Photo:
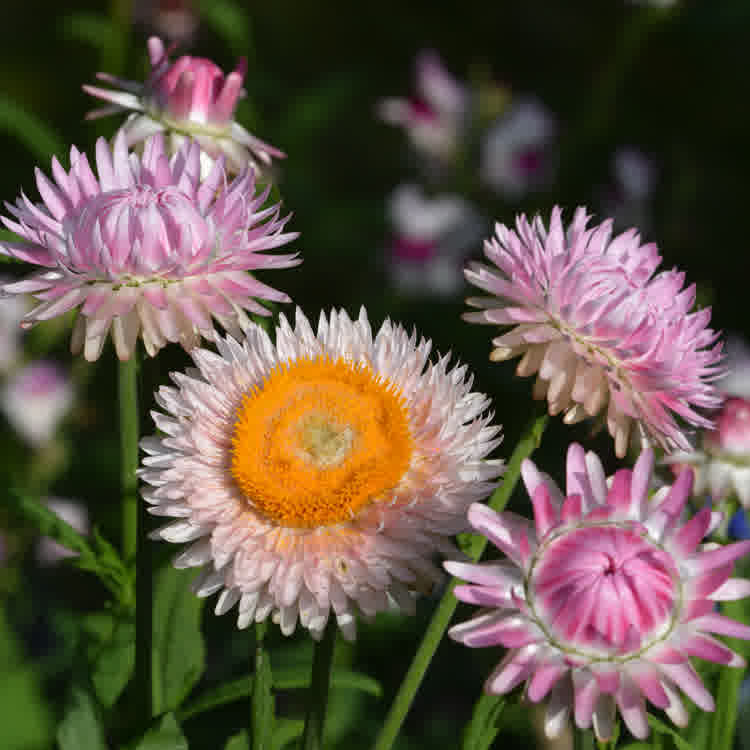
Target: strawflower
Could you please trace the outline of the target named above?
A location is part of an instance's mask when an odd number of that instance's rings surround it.
[[[655,244],[642,245],[634,228],[612,238],[610,219],[590,229],[585,208],[579,208],[566,232],[559,208],[553,209],[549,231],[538,216],[531,223],[521,214],[514,230],[497,223],[495,237],[485,242],[484,251],[492,266],[472,262],[466,270],[467,280],[494,296],[468,299],[469,304],[482,310],[464,315],[467,321],[512,327],[493,341],[492,360],[499,361],[522,356],[516,372],[523,376],[537,374],[533,397],[548,400],[550,414],[565,413],[564,422],[573,423],[606,410],[606,420],[618,457],[624,457],[634,425],[643,437],[653,439],[667,451],[691,448],[682,423],[709,429],[713,422],[697,410],[719,407],[722,399],[712,381],[721,375],[721,342],[717,343],[718,334],[708,328],[710,308],[691,312],[695,301],[695,286],[683,289],[685,275],[675,269],[654,274],[661,259]]]
[[[107,107],[91,111],[87,116],[93,118],[121,112],[131,112],[122,127],[129,148],[155,133],[166,132],[170,152],[175,152],[191,137],[198,141],[203,150],[203,169],[205,174],[214,159],[224,154],[229,172],[238,173],[250,164],[256,171],[271,164],[272,158],[284,158],[285,154],[254,136],[233,119],[238,100],[244,93],[242,86],[246,70],[246,60],[241,60],[236,69],[226,76],[216,64],[206,58],[182,56],[171,62],[162,40],[152,36],[147,42],[152,71],[145,83],[124,80],[105,73],[98,73],[97,78],[122,90],[112,90],[84,84],[83,89],[91,95],[110,103]]]
[[[575,443],[568,451],[566,494],[526,459],[521,472],[534,508],[534,523],[512,513],[498,514],[480,503],[469,508],[469,519],[474,529],[490,540],[508,558],[478,565],[446,561],[446,569],[469,582],[454,589],[460,600],[487,608],[482,614],[451,629],[450,636],[471,647],[504,646],[509,651],[484,685],[487,693],[502,694],[525,682],[525,696],[534,703],[547,699],[545,729],[550,738],[560,734],[571,712],[579,729],[593,728],[600,741],[611,738],[617,710],[632,734],[640,739],[649,735],[645,699],[664,711],[676,725],[685,726],[689,718],[678,691],[684,692],[699,708],[712,712],[715,703],[689,660],[691,656],[729,666],[744,666],[744,660],[710,634],[750,639],[750,628],[716,612],[714,603],[750,596],[750,581],[730,578],[733,562],[750,551],[750,540],[723,546],[699,543],[722,519],[706,506],[687,522],[680,521],[691,490],[692,472],[686,469],[671,487],[664,487],[649,499],[654,457],[650,448],[642,453],[633,470],[620,470],[607,481],[599,458]]]
[[[200,597],[221,591],[215,610],[218,615],[239,604],[238,628],[271,616],[285,635],[294,631],[297,621],[318,638],[332,613],[345,637],[354,639],[357,613],[368,617],[390,608],[412,613],[416,594],[428,591],[442,578],[434,559],[455,554],[450,537],[467,527],[466,512],[471,503],[489,495],[503,466],[499,460],[482,460],[500,441],[500,427],[491,425],[488,398],[472,390],[466,366],[449,367],[447,356],[429,363],[430,343],[387,321],[373,337],[364,308],[355,322],[342,312],[321,315],[316,333],[299,309],[294,330],[282,315],[274,343],[259,326],[250,326],[243,341],[215,336],[218,354],[201,348],[191,352],[198,371],[171,375],[177,387],[162,387],[155,396],[162,410],[152,414],[164,436],[145,439],[141,445],[146,454],[140,476],[149,487],[142,492],[152,514],[177,518],[154,535],[174,543],[192,542],[174,561],[176,568],[202,567],[193,587]]]
[[[103,138],[96,143],[97,179],[85,155],[72,146],[69,172],[53,157],[54,183],[37,168],[36,181],[43,203],[35,204],[22,193],[15,205],[5,204],[13,218],[2,217],[3,224],[21,237],[21,242],[0,242],[0,252],[44,268],[23,281],[1,285],[4,294],[32,294],[43,302],[24,316],[23,325],[30,326],[80,306],[71,341],[73,354],[82,350],[87,361],[99,358],[110,328],[118,357],[124,360],[132,356],[139,334],[151,356],[168,342],[179,342],[188,350],[213,330],[212,316],[230,331],[238,331],[247,318],[244,309],[263,316],[270,313],[253,298],[288,302],[288,296],[258,281],[246,271],[294,266],[300,262],[295,255],[266,255],[262,252],[285,244],[297,236],[283,231],[288,217],[279,219],[279,206],[263,208],[269,191],[256,193],[252,170],[247,168],[230,183],[224,169],[224,158],[218,159],[205,179],[200,178],[200,145],[189,140],[169,159],[160,133],[147,139],[142,157],[128,153],[124,135],[118,133],[112,150]]]

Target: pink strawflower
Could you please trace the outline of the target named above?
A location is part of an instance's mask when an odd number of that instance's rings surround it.
[[[294,631],[297,621],[318,638],[332,613],[346,638],[354,638],[357,613],[368,617],[390,608],[413,612],[415,595],[429,591],[442,577],[434,559],[456,554],[450,537],[465,528],[468,505],[490,494],[503,467],[500,461],[483,458],[500,443],[500,427],[492,425],[488,398],[471,390],[472,379],[465,366],[449,367],[447,356],[429,363],[430,343],[387,321],[374,336],[363,308],[356,322],[342,312],[321,315],[316,333],[299,309],[294,330],[282,315],[274,343],[258,325],[249,326],[243,341],[215,336],[218,354],[201,348],[191,352],[198,371],[172,374],[176,387],[162,387],[155,396],[162,410],[151,413],[163,437],[150,437],[140,443],[146,454],[140,476],[149,487],[142,492],[152,514],[177,518],[154,535],[175,543],[193,542],[174,562],[176,568],[203,567],[193,586],[199,597],[221,591],[215,610],[220,615],[239,603],[238,628],[271,616],[285,635]]]
[[[387,123],[404,128],[417,151],[425,156],[442,161],[450,161],[456,156],[466,125],[468,114],[469,95],[464,84],[455,79],[444,67],[438,55],[433,51],[423,51],[416,58],[416,94],[409,98],[393,97],[383,99],[378,105],[378,116]]]
[[[696,410],[716,408],[722,401],[713,382],[720,374],[721,343],[717,343],[718,334],[708,328],[710,308],[691,313],[695,300],[695,286],[684,289],[684,274],[675,270],[654,273],[661,260],[655,244],[641,245],[638,233],[633,228],[611,239],[611,219],[590,229],[585,208],[579,208],[566,232],[563,227],[560,208],[553,209],[549,231],[538,216],[530,223],[523,214],[516,221],[516,231],[497,223],[495,237],[485,242],[484,253],[494,266],[471,262],[466,271],[467,280],[494,296],[468,299],[469,304],[482,310],[464,315],[468,321],[513,327],[493,341],[492,360],[499,361],[523,355],[516,372],[522,376],[537,374],[534,398],[548,398],[550,414],[565,412],[564,422],[572,423],[606,410],[607,425],[619,457],[625,456],[633,426],[668,450],[690,448],[682,423],[709,428],[712,422]]]
[[[534,703],[548,698],[544,730],[552,738],[561,732],[572,709],[578,728],[593,727],[599,740],[610,739],[617,709],[635,738],[648,736],[645,699],[664,711],[678,726],[685,726],[689,716],[679,696],[680,689],[702,710],[713,711],[715,702],[689,661],[691,656],[729,666],[744,666],[743,659],[710,634],[750,639],[750,628],[715,612],[715,602],[750,596],[750,581],[730,578],[733,561],[750,551],[750,541],[720,546],[699,543],[722,518],[705,507],[685,524],[680,521],[691,490],[692,472],[686,469],[673,484],[649,498],[654,458],[650,448],[642,453],[633,470],[620,470],[607,481],[599,458],[575,443],[568,451],[566,495],[528,459],[522,466],[522,475],[534,508],[534,523],[512,513],[498,514],[480,503],[469,508],[469,523],[507,555],[507,559],[479,564],[445,562],[446,569],[470,583],[455,588],[458,599],[487,608],[484,613],[451,629],[450,636],[470,647],[505,646],[509,651],[484,685],[487,693],[502,694],[525,682],[525,695]]]
[[[124,360],[132,356],[139,334],[151,356],[168,342],[179,342],[188,350],[213,329],[212,316],[229,330],[237,332],[247,319],[244,310],[263,315],[270,313],[253,298],[284,302],[290,298],[256,280],[248,271],[295,266],[301,261],[294,255],[267,256],[261,252],[290,242],[297,234],[282,232],[288,218],[279,218],[279,206],[263,208],[269,191],[256,195],[252,170],[248,168],[228,183],[222,157],[203,180],[200,176],[200,145],[188,140],[170,160],[167,156],[163,137],[159,134],[147,139],[142,157],[128,153],[124,134],[116,135],[113,154],[104,138],[96,143],[97,180],[85,155],[72,146],[69,173],[53,158],[54,184],[38,169],[35,178],[43,203],[34,205],[23,193],[15,205],[5,204],[13,219],[3,217],[3,223],[23,238],[22,242],[0,242],[0,252],[45,268],[24,281],[0,286],[5,294],[31,293],[44,302],[23,317],[26,327],[81,306],[70,345],[74,354],[82,350],[87,361],[98,359],[110,328],[118,356]]]
[[[45,360],[37,360],[18,370],[4,383],[0,392],[0,407],[11,425],[24,439],[33,445],[40,445],[52,439],[61,421],[70,410],[74,399],[74,390],[70,378],[57,363]]]
[[[750,400],[736,397],[727,399],[716,417],[714,429],[703,432],[700,447],[694,450],[677,452],[668,457],[667,461],[676,470],[683,465],[693,466],[696,475],[695,494],[702,495],[704,491],[708,490],[714,502],[723,501],[734,493],[744,508],[750,508]]]
[[[90,112],[86,117],[93,118],[126,111],[133,112],[122,127],[128,148],[157,132],[167,133],[169,152],[176,152],[190,136],[199,142],[204,152],[204,175],[209,168],[212,160],[222,154],[226,157],[228,170],[234,173],[241,172],[248,164],[257,170],[263,165],[269,166],[273,157],[284,158],[285,154],[254,136],[233,119],[237,102],[244,93],[242,86],[246,70],[246,61],[242,59],[235,70],[226,76],[216,64],[205,58],[182,56],[171,63],[162,40],[152,36],[147,42],[152,71],[145,83],[123,80],[105,73],[98,73],[97,78],[125,90],[112,90],[86,84],[82,88],[88,93],[112,104]]]

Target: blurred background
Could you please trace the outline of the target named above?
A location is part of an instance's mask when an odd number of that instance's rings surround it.
[[[714,326],[742,337],[749,333],[747,240],[750,2],[739,0],[633,3],[626,0],[522,0],[445,4],[386,0],[376,3],[208,0],[114,0],[110,2],[5,2],[0,32],[0,196],[12,202],[21,188],[35,200],[34,166],[47,170],[53,153],[66,165],[70,143],[90,152],[97,136],[111,136],[122,119],[82,120],[96,103],[80,89],[98,70],[140,81],[148,74],[145,40],[154,33],[179,44],[175,53],[210,57],[228,72],[243,55],[249,66],[237,119],[255,134],[288,153],[274,175],[305,263],[292,271],[268,272],[262,279],[287,292],[310,316],[340,306],[353,315],[365,304],[375,327],[388,315],[433,340],[436,351],[453,353],[476,372],[476,388],[491,394],[507,439],[498,453],[507,457],[531,412],[531,381],[513,377],[514,363],[489,364],[490,330],[460,322],[469,290],[460,271],[467,259],[477,259],[495,221],[510,223],[518,212],[547,216],[556,203],[571,217],[576,205],[586,205],[597,221],[611,216],[618,231],[637,225],[644,240],[658,242],[667,269],[677,265],[699,289],[699,304],[714,306]],[[109,540],[119,539],[119,482],[114,353],[91,365],[68,355],[71,318],[54,319],[21,336],[17,327],[24,305],[0,300],[0,485],[19,486],[49,499],[50,508],[87,534],[95,527]],[[54,548],[0,503],[0,748],[18,750],[52,747],[74,667],[108,594],[92,576],[63,563],[65,550]],[[367,690],[335,689],[329,730],[331,748],[361,747],[371,743],[438,597],[422,600],[416,619],[385,615],[361,627],[357,645],[341,645],[336,659],[374,677],[380,687]],[[398,748],[455,748],[484,680],[501,654],[469,651],[444,641],[405,726]],[[197,690],[247,673],[251,641],[227,618],[216,618],[206,606],[207,668]],[[235,702],[204,718],[184,720],[191,748],[218,748],[247,723],[248,705]],[[582,439],[612,461],[611,439],[592,437],[589,423],[570,428],[553,419],[537,462],[560,478],[565,443]],[[143,367],[143,433],[150,434],[154,389],[189,359],[173,345]],[[498,747],[542,743],[525,710],[505,711]],[[307,636],[284,639],[272,628],[276,667],[309,662],[311,647]],[[281,693],[277,710],[291,715],[304,703],[299,693]],[[21,277],[26,271],[20,264],[0,263],[2,277]],[[171,552],[154,545],[164,564]],[[523,511],[522,492],[512,502]]]

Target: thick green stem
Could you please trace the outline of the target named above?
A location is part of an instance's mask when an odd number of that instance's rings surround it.
[[[459,580],[453,577],[438,605],[387,716],[373,750],[390,750],[398,734],[434,654],[446,631],[458,603],[452,592]],[[488,505],[496,511],[502,510],[508,502],[519,478],[521,464],[539,445],[548,420],[543,404],[537,404],[535,414],[526,427],[509,461],[501,484],[490,498]],[[466,552],[475,561],[480,558],[487,544],[486,537],[474,536]]]
[[[139,424],[138,385],[138,365],[137,352],[134,352],[130,359],[119,364],[119,391],[122,510],[122,555],[125,562],[132,565],[135,561],[136,579],[136,592],[135,621],[136,627],[135,680],[139,722],[145,727],[152,717],[152,577],[150,544],[147,535],[147,516],[145,504],[138,502],[137,483]]]
[[[594,742],[591,730],[585,730],[574,727],[573,732],[573,746],[574,750],[594,750]]]
[[[256,624],[255,628],[254,673],[251,696],[251,750],[271,750],[274,724],[274,697],[272,691],[272,675],[268,652],[264,645],[264,639],[268,623],[264,621]]]
[[[323,733],[326,711],[327,707],[334,648],[337,630],[336,620],[332,617],[327,626],[321,641],[316,643],[313,661],[311,686],[310,690],[302,744],[302,750],[323,750]]]

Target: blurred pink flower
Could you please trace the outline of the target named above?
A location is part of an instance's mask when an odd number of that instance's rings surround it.
[[[409,98],[392,97],[381,100],[378,105],[378,113],[381,119],[390,124],[404,127],[417,151],[426,156],[442,161],[451,161],[455,156],[465,129],[469,97],[465,86],[453,77],[443,66],[438,55],[432,51],[423,51],[416,58],[416,94]]]
[[[40,360],[32,363],[15,372],[3,385],[0,394],[0,407],[13,428],[26,440],[35,445],[45,443],[53,437],[60,422],[71,408],[74,396],[73,386],[69,378],[55,362]]]
[[[81,502],[56,497],[51,497],[46,500],[47,507],[81,534],[88,535],[90,527],[87,509]],[[39,563],[44,566],[54,565],[64,559],[74,557],[78,554],[49,537],[41,537],[37,545],[36,556]]]
[[[551,178],[554,165],[554,156],[552,151],[557,129],[554,118],[540,102],[530,97],[521,97],[487,131],[482,143],[480,172],[484,182],[501,195],[516,201],[531,190],[540,188]]]
[[[483,226],[476,212],[468,202],[458,195],[446,194],[431,197],[425,196],[421,187],[413,184],[403,184],[394,191],[389,203],[389,214],[393,231],[390,268],[391,276],[397,289],[406,293],[427,293],[443,296],[456,295],[464,286],[462,267],[468,252],[481,235]]]
[[[133,18],[135,24],[145,28],[150,33],[156,32],[160,36],[177,44],[184,45],[190,42],[198,29],[199,19],[192,0],[134,0],[133,9]]]
[[[110,328],[119,359],[131,357],[140,334],[149,355],[153,355],[168,342],[179,342],[188,350],[213,329],[212,316],[230,331],[238,332],[246,317],[244,310],[263,315],[270,314],[253,297],[280,302],[288,301],[288,296],[257,281],[248,271],[295,266],[300,262],[296,255],[268,256],[261,252],[289,243],[297,234],[282,232],[288,218],[279,218],[279,205],[263,208],[269,193],[256,194],[252,170],[247,168],[229,183],[220,157],[204,180],[200,176],[200,146],[188,140],[170,160],[160,133],[147,139],[142,157],[128,152],[122,131],[115,138],[114,154],[103,138],[96,145],[97,179],[86,157],[73,146],[69,173],[53,158],[54,184],[37,168],[36,182],[44,204],[33,204],[23,193],[15,205],[5,204],[14,219],[3,217],[3,223],[23,238],[23,242],[0,242],[0,252],[45,268],[24,281],[2,285],[0,290],[8,294],[30,293],[44,301],[24,317],[26,327],[81,306],[70,345],[74,354],[82,350],[87,360],[98,359]]]
[[[20,324],[29,306],[27,298],[19,295],[0,297],[0,372],[5,372],[11,369],[17,363],[20,352],[20,342],[22,331]],[[12,281],[8,276],[0,276],[0,287]]]
[[[548,698],[545,729],[550,737],[560,734],[572,710],[578,728],[593,727],[600,741],[611,738],[617,709],[632,735],[642,739],[649,734],[645,699],[664,711],[676,725],[686,726],[689,716],[679,696],[680,689],[702,710],[713,711],[715,702],[691,664],[691,656],[733,667],[744,667],[744,660],[710,634],[750,639],[750,627],[715,612],[715,603],[750,596],[750,581],[730,578],[733,562],[750,551],[750,541],[723,546],[699,543],[722,518],[705,507],[684,525],[679,522],[690,492],[693,477],[689,470],[649,499],[654,457],[650,449],[642,453],[633,470],[620,470],[608,481],[598,457],[573,444],[568,451],[566,495],[528,459],[522,466],[523,479],[534,507],[534,523],[512,513],[499,514],[478,503],[469,509],[469,522],[508,558],[477,565],[446,561],[446,570],[470,582],[454,589],[460,600],[486,608],[480,616],[451,628],[450,636],[471,647],[504,646],[509,651],[484,685],[487,693],[502,694],[525,682],[525,695],[534,703]]]
[[[222,154],[226,157],[228,172],[239,173],[248,165],[256,169],[270,165],[272,157],[283,158],[284,153],[255,137],[233,119],[236,105],[243,92],[242,85],[246,70],[244,58],[233,72],[226,76],[211,60],[183,55],[172,63],[161,39],[152,36],[147,42],[152,71],[145,84],[124,80],[99,72],[97,78],[123,90],[112,90],[90,85],[82,86],[87,93],[111,103],[108,107],[91,111],[87,117],[92,118],[125,111],[132,111],[122,128],[128,148],[157,132],[166,133],[170,153],[177,151],[192,136],[202,147],[202,170],[205,177],[215,158]]]
[[[472,262],[466,270],[467,280],[494,296],[468,299],[468,304],[481,310],[464,315],[467,321],[512,327],[493,341],[492,360],[500,361],[523,355],[516,372],[522,376],[537,374],[534,398],[548,398],[550,414],[565,412],[564,422],[572,423],[606,410],[607,425],[619,457],[625,456],[633,426],[667,450],[691,449],[682,423],[710,429],[712,422],[696,410],[717,408],[722,400],[713,382],[721,373],[721,343],[717,343],[718,334],[709,329],[710,308],[691,312],[696,298],[694,285],[684,289],[684,274],[674,270],[654,274],[661,260],[656,244],[641,245],[635,228],[611,238],[611,220],[587,229],[590,217],[579,207],[567,231],[563,227],[560,208],[553,209],[549,231],[538,216],[530,223],[523,214],[516,221],[516,231],[497,223],[495,237],[485,242],[484,251],[492,266]]]

